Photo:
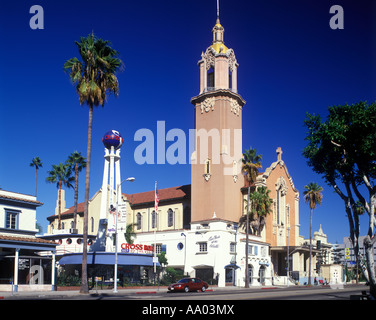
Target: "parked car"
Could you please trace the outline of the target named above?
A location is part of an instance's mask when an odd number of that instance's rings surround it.
[[[205,282],[198,278],[183,278],[176,283],[169,285],[168,290],[171,291],[183,291],[185,292],[202,290],[200,291],[204,292],[208,287],[208,283]]]

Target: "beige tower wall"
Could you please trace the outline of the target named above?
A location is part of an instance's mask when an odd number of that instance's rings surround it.
[[[192,164],[192,222],[211,219],[214,217],[221,219],[232,221],[238,221],[241,214],[241,193],[240,164],[242,157],[242,125],[241,106],[245,104],[238,96],[228,90],[223,90],[204,94],[199,97],[195,106],[195,115],[196,141],[194,157]],[[205,176],[206,170],[206,166],[205,162],[208,158],[211,162],[210,167],[210,176]],[[206,108],[211,98],[212,103],[210,108]],[[239,106],[235,109],[233,106]],[[233,161],[236,161],[235,166]]]

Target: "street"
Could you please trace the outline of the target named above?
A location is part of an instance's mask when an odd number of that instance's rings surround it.
[[[191,292],[187,293],[181,292],[169,292],[164,288],[154,288],[141,290],[131,289],[119,290],[116,294],[111,290],[104,290],[92,291],[88,294],[81,294],[77,292],[66,292],[62,291],[37,293],[39,292],[17,293],[13,295],[0,293],[0,297],[4,300],[124,300],[141,301],[148,300],[191,301],[195,300],[208,301],[225,301],[270,300],[350,300],[351,295],[354,301],[355,296],[361,297],[362,291],[369,292],[369,288],[364,285],[347,285],[338,287],[322,286],[317,286],[307,287],[303,286],[283,287],[273,287],[267,288],[263,287],[246,289],[237,287],[216,288],[210,288],[205,292]]]

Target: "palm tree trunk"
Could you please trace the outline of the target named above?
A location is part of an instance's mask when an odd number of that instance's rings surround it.
[[[313,210],[311,207],[310,218],[310,238],[309,255],[309,272],[308,281],[308,285],[311,285],[311,269],[312,251],[312,214]]]
[[[37,197],[37,173],[38,169],[36,169],[35,182],[35,197]]]
[[[250,184],[249,182],[248,191],[247,209],[246,212],[246,246],[245,253],[246,257],[245,266],[245,288],[249,288],[249,274],[248,257],[248,253],[249,239],[248,234],[249,236],[249,209],[250,191]]]
[[[84,216],[83,231],[83,244],[82,267],[82,273],[80,293],[88,293],[89,291],[88,287],[87,272],[87,254],[88,232],[88,211],[89,199],[90,177],[91,155],[92,128],[93,118],[93,107],[92,103],[89,107],[88,135],[87,150],[87,164],[86,169],[85,192]]]
[[[59,183],[58,194],[58,228],[60,231],[61,227],[61,190],[62,182],[60,179]]]
[[[78,228],[77,227],[77,213],[78,195],[78,165],[76,162],[75,167],[75,187],[74,204],[74,229]]]

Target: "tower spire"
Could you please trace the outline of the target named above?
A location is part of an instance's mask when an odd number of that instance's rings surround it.
[[[217,19],[219,19],[219,0],[217,0]]]

